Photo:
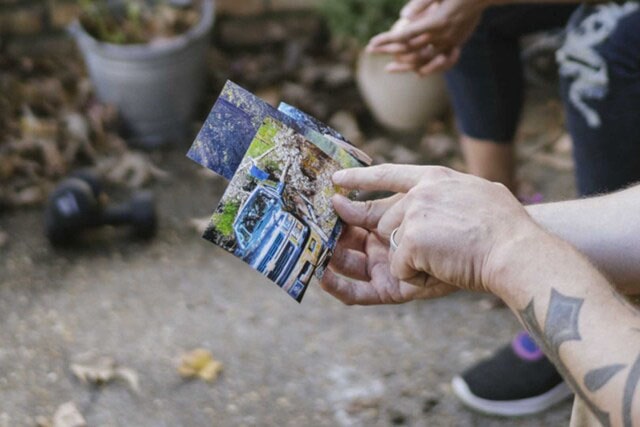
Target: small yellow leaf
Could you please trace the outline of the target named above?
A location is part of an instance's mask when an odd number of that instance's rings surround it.
[[[203,349],[197,349],[185,354],[181,358],[181,362],[178,368],[178,372],[184,377],[190,378],[197,377],[209,382],[215,381],[223,368],[222,363],[214,359],[210,351]]]

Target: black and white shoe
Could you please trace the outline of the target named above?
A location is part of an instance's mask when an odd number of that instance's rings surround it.
[[[511,344],[499,350],[494,356],[477,364],[452,380],[453,391],[464,404],[473,409],[488,414],[506,416],[520,416],[538,413],[570,397],[573,394],[553,365],[544,355],[532,339],[525,331],[514,338]]]

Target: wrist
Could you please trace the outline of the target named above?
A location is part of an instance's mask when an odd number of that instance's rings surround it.
[[[521,295],[529,290],[531,285],[535,285],[549,261],[548,257],[555,252],[563,249],[566,244],[550,235],[535,224],[528,223],[513,231],[505,241],[494,248],[489,256],[488,266],[490,265],[486,288],[492,293],[507,302],[515,295]]]

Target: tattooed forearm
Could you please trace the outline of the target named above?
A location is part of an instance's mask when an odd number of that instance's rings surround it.
[[[536,318],[533,300],[519,313],[523,323],[533,337],[541,346],[545,354],[554,364],[560,373],[578,395],[597,418],[604,427],[611,426],[609,413],[602,410],[587,396],[569,370],[564,364],[559,353],[560,346],[567,341],[581,341],[581,336],[578,329],[578,320],[584,299],[568,297],[553,289],[552,289],[545,322],[544,330]]]

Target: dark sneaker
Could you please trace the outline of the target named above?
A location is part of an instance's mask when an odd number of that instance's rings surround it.
[[[572,393],[553,365],[544,355],[540,349],[525,331],[514,338],[511,344],[501,349],[492,357],[477,364],[452,380],[452,386],[455,393],[465,405],[475,410],[489,414],[507,416],[517,416],[538,413],[569,397]]]

